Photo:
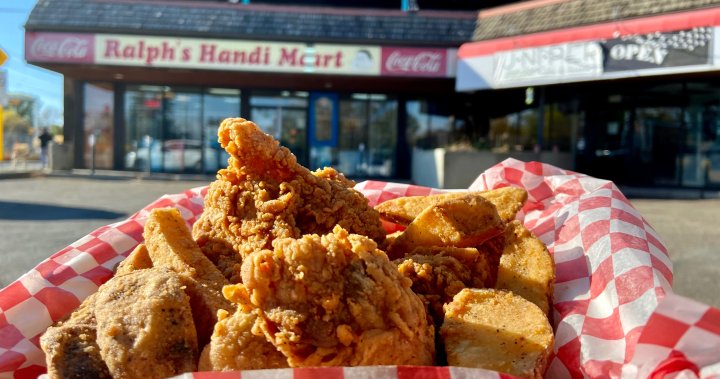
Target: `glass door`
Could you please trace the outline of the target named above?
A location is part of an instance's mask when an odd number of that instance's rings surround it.
[[[202,125],[202,96],[200,92],[180,89],[174,90],[170,89],[164,93],[164,104],[165,122],[164,139],[161,151],[164,172],[200,173],[203,169],[203,140],[202,135],[203,129],[198,125]]]
[[[682,127],[682,109],[678,107],[643,107],[636,109],[636,115],[634,140],[640,147],[641,154],[652,163],[648,166],[641,169],[649,169],[652,174],[654,185],[680,185],[681,168],[679,164],[680,156],[683,149],[684,135]]]
[[[397,126],[397,101],[382,94],[366,94],[358,93],[347,96],[338,96],[337,94],[315,93],[311,95],[311,113],[310,117],[311,127],[311,168],[316,169],[330,165],[349,177],[361,178],[368,177],[391,177],[395,175],[396,168]]]
[[[218,141],[218,128],[220,124],[225,118],[240,116],[240,97],[241,93],[239,89],[211,88],[206,91],[203,101],[203,111],[204,141],[203,145],[204,163],[204,169],[205,173],[214,173],[220,168],[226,167],[228,163],[229,154],[222,148]]]
[[[271,135],[284,146],[291,150],[300,164],[307,166],[307,110],[308,102],[306,93],[291,93],[287,91],[277,92],[252,92],[250,118],[266,133]]]
[[[157,86],[142,85],[138,86],[129,86],[126,91],[125,100],[126,139],[125,148],[125,169],[156,172],[162,171],[161,148],[163,137],[163,98],[164,92],[163,87]]]

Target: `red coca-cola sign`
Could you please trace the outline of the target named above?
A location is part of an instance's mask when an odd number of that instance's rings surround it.
[[[62,33],[26,32],[25,37],[25,56],[27,61],[32,62],[85,63],[94,63],[94,35]]]
[[[442,49],[422,48],[404,48],[382,47],[382,62],[381,71],[382,75],[409,76],[436,77],[443,77],[447,76],[447,59],[446,50]]]

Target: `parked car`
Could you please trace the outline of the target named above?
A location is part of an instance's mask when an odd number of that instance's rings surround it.
[[[179,139],[172,139],[161,143],[154,141],[139,147],[135,151],[131,151],[126,154],[126,168],[142,171],[148,171],[181,172],[185,171],[196,172],[215,172],[227,162],[228,155],[225,151],[208,146],[202,146],[201,140]],[[203,149],[205,157],[203,166]]]

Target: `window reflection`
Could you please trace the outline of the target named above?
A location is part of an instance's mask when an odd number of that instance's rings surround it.
[[[207,174],[215,172],[219,169],[227,166],[227,162],[229,155],[221,146],[218,141],[217,131],[220,124],[225,118],[234,117],[239,117],[240,113],[240,90],[235,89],[211,88],[206,91],[203,99],[204,129],[204,141],[205,161],[204,170]]]
[[[324,165],[331,165],[344,174],[351,177],[390,177],[396,174],[397,118],[398,102],[382,94],[367,94],[357,93],[341,97],[339,106],[340,114],[339,134],[336,146],[332,147],[314,148],[317,157],[325,157]],[[320,167],[321,160],[314,161],[315,169]]]
[[[161,162],[158,154],[150,154],[150,150],[154,151],[159,148],[159,144],[162,140],[162,133],[163,115],[162,111],[163,97],[163,88],[158,86],[129,86],[125,95],[126,117],[125,115],[126,124],[125,165],[126,169],[145,171],[161,171]]]
[[[84,159],[86,167],[93,167],[103,169],[113,169],[113,143],[114,123],[113,119],[114,107],[114,95],[112,84],[108,83],[85,83],[85,89],[84,108],[85,112],[84,119],[84,130],[85,138]],[[93,159],[93,147],[90,145],[91,137],[94,141],[95,154]]]
[[[308,92],[274,91],[253,91],[250,101],[251,109],[250,118],[266,133],[271,135],[294,153],[300,164],[307,165],[307,126]]]
[[[211,173],[226,165],[227,155],[217,142],[217,129],[223,118],[240,115],[240,91],[232,89],[207,89],[204,94],[199,88],[173,88],[165,86],[128,86],[125,96],[126,121],[125,168],[143,171],[162,172]]]

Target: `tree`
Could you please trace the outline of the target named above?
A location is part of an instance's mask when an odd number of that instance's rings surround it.
[[[11,108],[4,111],[3,114],[3,131],[6,138],[11,138],[11,136],[25,136],[30,134],[32,129],[32,125],[30,119],[19,114],[16,110]]]
[[[39,127],[41,128],[45,127],[49,129],[56,129],[59,127],[61,130],[63,122],[61,110],[51,105],[44,105],[39,113],[37,121]],[[55,134],[55,131],[52,132]]]

